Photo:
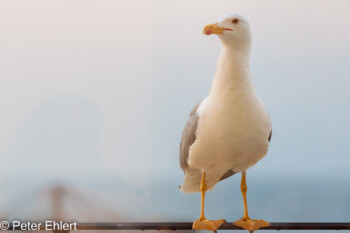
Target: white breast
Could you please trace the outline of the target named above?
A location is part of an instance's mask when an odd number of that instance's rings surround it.
[[[197,112],[200,116],[196,133],[197,137],[195,143],[191,146],[188,163],[191,167],[201,169],[232,169],[236,171],[246,170],[260,160],[266,154],[269,144],[268,139],[271,129],[271,125],[268,113],[254,91],[250,92],[237,92],[224,98],[211,95],[203,101]]]

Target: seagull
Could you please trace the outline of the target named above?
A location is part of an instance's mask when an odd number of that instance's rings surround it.
[[[194,107],[184,128],[182,134],[179,157],[180,165],[185,175],[184,181],[180,188],[183,193],[190,193],[201,192],[201,213],[199,219],[193,223],[193,230],[210,230],[215,232],[226,221],[222,219],[218,220],[209,220],[204,217],[204,201],[206,191],[212,190],[218,182],[240,172],[241,176],[241,183],[240,187],[243,198],[244,208],[244,214],[242,218],[232,223],[251,232],[271,224],[263,220],[254,220],[249,217],[246,196],[247,189],[246,180],[247,170],[254,165],[266,155],[272,135],[272,128],[269,114],[254,89],[250,73],[251,31],[248,21],[242,16],[235,14],[224,17],[216,23],[205,26],[202,33],[207,35],[216,34],[221,41],[222,47],[213,82],[208,96]]]

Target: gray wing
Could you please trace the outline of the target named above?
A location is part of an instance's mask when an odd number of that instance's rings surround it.
[[[229,170],[221,177],[219,181],[223,180],[237,173],[238,172],[236,172],[232,169]]]
[[[199,116],[196,112],[202,101],[195,106],[191,112],[188,120],[182,132],[182,135],[180,145],[179,158],[180,162],[180,166],[184,171],[189,167],[187,163],[187,161],[189,154],[189,149],[191,145],[195,142],[196,138],[196,133],[199,117]]]
[[[187,161],[189,154],[189,149],[191,145],[195,142],[196,138],[196,133],[199,117],[199,116],[196,112],[202,101],[195,106],[191,112],[188,120],[183,130],[180,145],[180,152],[179,154],[180,166],[184,171],[189,168]],[[237,173],[231,169],[230,168],[220,179],[220,181],[229,177]]]

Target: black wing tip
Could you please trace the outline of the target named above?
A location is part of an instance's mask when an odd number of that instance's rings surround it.
[[[272,129],[269,135],[268,140],[270,143],[272,136]]]

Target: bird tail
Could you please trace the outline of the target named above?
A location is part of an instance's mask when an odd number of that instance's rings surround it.
[[[183,183],[180,187],[181,192],[186,193],[193,193],[200,192],[200,185],[202,176],[202,172],[198,169],[189,169],[185,171],[185,178]],[[216,170],[214,171],[207,171],[206,174],[207,191],[209,191],[215,187],[216,183],[220,181],[221,177],[228,171],[226,170]]]
[[[185,172],[185,178],[183,183],[180,187],[181,192],[186,193],[191,193],[200,192],[200,188],[201,176],[202,176],[200,170],[194,169],[190,169]]]

